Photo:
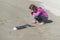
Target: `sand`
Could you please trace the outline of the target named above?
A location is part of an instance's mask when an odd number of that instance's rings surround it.
[[[53,20],[53,23],[42,25],[36,24],[32,24],[33,17],[31,16],[30,11],[28,8],[28,6],[32,3],[37,4],[35,5],[40,5],[40,3],[38,2],[34,2],[27,0],[0,0],[0,40],[60,40],[60,17],[58,17],[54,15],[48,10],[47,11],[49,15],[49,19]],[[20,30],[18,30],[14,31],[13,28],[14,27],[22,25],[23,24],[30,24],[36,26],[34,27],[28,27],[24,29]]]

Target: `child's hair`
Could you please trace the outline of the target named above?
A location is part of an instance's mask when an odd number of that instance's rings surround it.
[[[32,11],[37,12],[37,7],[33,4],[32,3],[29,7],[29,9],[34,10]]]

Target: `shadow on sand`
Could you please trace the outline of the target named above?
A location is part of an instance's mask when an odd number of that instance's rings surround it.
[[[35,26],[28,24],[24,24],[26,25],[17,26],[17,28],[16,26],[17,30],[24,29],[30,27],[35,27]]]

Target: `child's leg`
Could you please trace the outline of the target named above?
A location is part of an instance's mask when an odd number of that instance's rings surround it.
[[[48,18],[43,15],[41,15],[42,20],[46,23],[49,23]]]
[[[41,21],[42,23],[42,21],[41,17],[35,17],[34,19],[40,23]]]
[[[35,18],[39,23],[41,25],[45,24],[44,23],[41,17],[35,17]]]

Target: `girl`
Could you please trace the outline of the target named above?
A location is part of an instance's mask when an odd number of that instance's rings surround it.
[[[41,24],[48,23],[48,15],[46,11],[42,8],[34,5],[35,4],[31,4],[29,7],[30,11],[31,9],[31,13],[34,17],[34,19],[33,23],[35,23],[39,22]]]

